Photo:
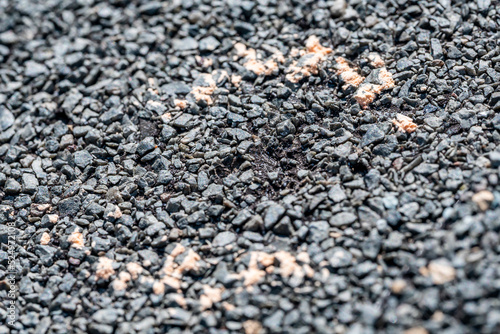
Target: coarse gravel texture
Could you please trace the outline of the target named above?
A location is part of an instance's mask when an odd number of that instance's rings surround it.
[[[0,0],[0,318],[0,334],[7,333],[295,333],[500,333],[500,53],[500,2],[496,0],[459,1],[375,0],[298,1],[294,0],[225,1],[207,0],[137,1],[53,0],[49,1]],[[17,320],[8,325],[8,223],[14,223],[17,241],[16,256]]]

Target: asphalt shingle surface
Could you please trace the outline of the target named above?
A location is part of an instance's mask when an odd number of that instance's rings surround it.
[[[241,1],[134,1],[57,0],[51,1],[0,1],[0,333],[249,333],[409,333],[498,333],[500,329],[500,114],[500,4],[497,0],[460,1],[352,0],[311,1],[277,0]],[[9,316],[11,301],[15,303],[14,321]]]

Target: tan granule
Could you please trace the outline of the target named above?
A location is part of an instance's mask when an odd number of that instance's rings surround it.
[[[51,241],[51,237],[50,236],[47,232],[43,232],[43,233],[40,240],[40,244],[42,245],[46,245]]]
[[[71,247],[79,249],[82,249],[84,246],[84,240],[82,232],[76,231],[72,233],[71,233],[68,238],[68,242],[72,243],[71,244]]]
[[[330,270],[325,267],[323,267],[320,271],[321,277],[323,281],[326,281],[330,275]]]
[[[287,278],[291,276],[293,274],[294,276],[298,276],[303,275],[303,272],[301,266],[296,263],[296,260],[294,256],[287,252],[283,251],[279,251],[274,254],[280,263],[280,272],[281,276]]]
[[[188,254],[178,268],[176,268],[175,273],[179,275],[181,275],[186,271],[195,270],[199,268],[199,266],[198,261],[202,259],[201,258],[198,254],[191,249],[188,249]]]
[[[202,310],[206,310],[212,308],[213,304],[216,303],[220,302],[222,298],[222,293],[224,290],[224,288],[213,288],[208,285],[204,285],[203,288],[204,293],[200,296],[200,300],[201,308]]]
[[[359,104],[362,108],[367,108],[369,104],[373,102],[375,100],[376,96],[376,95],[372,88],[374,86],[370,84],[366,85],[364,85],[360,87],[359,88],[353,96],[353,97]]]
[[[168,255],[161,271],[162,273],[167,275],[171,275],[174,273],[174,269],[175,263],[174,261],[176,256],[172,255]]]
[[[341,79],[345,82],[343,89],[346,89],[349,85],[357,87],[363,82],[365,78],[357,73],[357,71],[353,68],[351,68],[347,60],[342,57],[336,58],[337,68],[337,75],[340,75]]]
[[[428,334],[428,331],[423,327],[414,327],[404,331],[404,334]]]
[[[188,108],[187,107],[187,102],[186,100],[174,99],[174,105],[179,108],[182,109]]]
[[[163,285],[167,285],[172,288],[178,290],[179,290],[181,286],[181,282],[179,278],[168,276],[164,276],[160,281],[161,284]],[[164,286],[163,287],[164,289]]]
[[[48,210],[50,211],[51,205],[49,204],[36,204],[35,206],[38,211],[44,212]]]
[[[264,64],[261,60],[254,59],[250,59],[243,65],[247,70],[251,71],[257,75],[261,75],[263,74],[267,76],[272,74],[279,69],[278,64],[272,59],[267,60]]]
[[[285,59],[281,52],[277,51],[265,62],[259,59],[258,59],[256,50],[252,49],[248,49],[244,44],[240,43],[236,43],[234,47],[236,51],[235,61],[239,58],[246,58],[246,62],[242,65],[248,70],[251,71],[257,75],[264,75],[268,76],[279,70],[277,62],[284,63]],[[234,85],[238,87],[238,85],[233,82]]]
[[[163,282],[159,281],[155,281],[153,284],[152,289],[154,294],[158,294],[156,295],[163,294],[165,291],[165,286]]]
[[[370,53],[367,58],[370,62],[370,65],[376,68],[384,67],[385,65],[385,63],[378,53]]]
[[[227,311],[231,311],[235,309],[236,307],[234,305],[227,302],[223,302],[222,305],[223,308]]]
[[[242,43],[237,43],[234,46],[235,51],[236,49],[236,55],[239,57],[244,57],[247,50],[247,47]]]
[[[249,59],[243,66],[248,70],[253,72],[258,75],[262,74],[266,72],[266,68],[264,64],[261,62],[255,59]]]
[[[216,78],[216,85],[220,85],[224,80],[230,81],[230,77],[227,71],[225,70],[214,70],[211,75]]]
[[[132,262],[128,263],[127,263],[126,267],[127,271],[131,274],[131,276],[134,280],[138,278],[138,277],[143,271],[143,269],[138,263]]]
[[[181,264],[177,266],[178,265],[174,262],[176,257],[185,252],[185,248],[178,243],[170,255],[168,255],[166,260],[161,271],[164,276],[161,280],[162,283],[166,284],[175,289],[180,289],[181,281],[182,276],[185,271],[195,270],[199,268],[198,261],[202,259],[198,254],[191,249],[188,250],[188,253]]]
[[[419,268],[419,273],[423,276],[428,277],[430,273],[429,272],[428,268],[424,266]]]
[[[290,51],[289,56],[290,54],[290,57],[294,58],[300,55],[300,50],[297,48],[293,47]]]
[[[54,224],[57,223],[59,216],[56,214],[51,214],[47,215],[49,219],[50,222]]]
[[[347,72],[343,72],[340,74],[342,81],[346,84],[342,87],[345,89],[350,85],[356,87],[357,87],[363,82],[365,78],[354,71],[345,71]]]
[[[456,272],[454,268],[446,261],[439,260],[435,260],[430,262],[427,268],[427,273],[431,276],[433,283],[439,285],[444,284],[450,282],[454,280],[456,276]]]
[[[306,41],[306,46],[307,52],[312,53],[319,54],[317,55],[325,56],[333,51],[332,50],[332,49],[325,47],[323,47],[320,43],[320,42],[319,38],[314,35],[311,35]]]
[[[186,300],[182,294],[174,294],[173,296],[173,300],[180,306],[184,308],[188,307],[187,306],[187,304]]]
[[[96,276],[98,279],[101,278],[106,280],[107,279],[115,273],[115,272],[112,266],[113,262],[113,260],[106,257],[101,257],[100,256],[98,266],[97,264]]]
[[[119,277],[113,281],[112,285],[114,290],[118,290],[117,291],[123,290],[127,288],[127,283],[131,280],[131,276],[129,273],[125,272],[120,272]]]
[[[255,49],[250,48],[250,49],[247,50],[245,56],[246,57],[250,59],[256,59],[257,57],[257,53]]]
[[[305,275],[308,277],[314,277],[314,271],[307,263],[309,260],[309,256],[305,253],[300,255],[300,261],[305,263],[303,266],[299,265],[293,255],[284,251],[280,251],[270,254],[258,251],[250,252],[250,259],[248,267],[235,276],[238,279],[244,278],[243,285],[248,288],[257,283],[268,274],[274,273],[275,269],[274,263],[276,258],[279,263],[279,272],[282,277],[287,278],[291,276],[302,277]],[[259,268],[258,264],[265,268],[263,269]],[[240,258],[236,258],[237,262]]]
[[[110,212],[109,212],[107,216],[110,217],[117,219],[121,218],[122,217],[122,213],[119,207],[117,206],[115,206],[115,210]]]
[[[257,321],[253,320],[248,320],[243,323],[243,326],[245,334],[259,334],[263,333],[263,329],[261,324]]]
[[[440,322],[444,320],[444,316],[443,312],[438,310],[439,311],[434,312],[434,313],[431,317],[431,319],[437,322]]]
[[[275,256],[271,254],[269,254],[262,252],[258,252],[258,259],[259,263],[265,267],[271,266],[274,262],[275,260]]]
[[[337,239],[335,238],[339,238],[343,235],[341,233],[337,232],[331,232],[330,235],[330,237],[334,238]]]
[[[253,285],[260,281],[264,276],[265,278],[266,272],[264,271],[259,269],[257,263],[259,255],[259,252],[253,252],[252,251],[251,256],[249,263],[248,269],[242,271],[238,276],[244,278],[243,284],[248,287],[249,286]]]
[[[202,66],[203,68],[207,68],[213,65],[213,60],[210,58],[203,58],[202,62]]]
[[[383,83],[380,91],[392,88],[395,86],[395,82],[394,81],[391,73],[384,67],[385,68],[381,68],[379,72],[379,80]]]
[[[150,87],[146,89],[148,90],[147,91],[154,95],[158,95],[159,94],[158,90]]]
[[[121,280],[117,279],[115,279],[112,284],[112,286],[115,291],[119,291],[124,290],[127,288],[127,283]]]
[[[204,77],[204,81],[208,83],[208,87],[197,86],[193,87],[191,92],[196,100],[197,101],[204,100],[210,106],[213,102],[211,96],[214,92],[216,88],[216,84],[213,78],[212,74],[207,73],[201,74],[200,75]]]
[[[477,204],[480,210],[485,211],[489,208],[494,199],[494,195],[489,191],[487,190],[482,190],[472,196],[472,201]]]
[[[308,253],[306,252],[302,252],[298,254],[296,258],[297,260],[303,263],[308,264],[310,263],[310,258]]]
[[[334,59],[337,64],[337,74],[338,74],[349,71],[354,71],[354,70],[349,63],[344,57],[338,57]]]
[[[314,75],[318,74],[319,70],[319,65],[324,59],[328,54],[332,52],[332,49],[321,46],[319,39],[315,35],[310,36],[306,42],[306,52],[301,56],[309,56],[309,58],[303,61],[300,67],[297,61],[295,61],[288,67],[287,71],[286,79],[291,82],[297,83],[304,78],[314,74]]]
[[[413,132],[417,129],[417,125],[414,123],[412,119],[404,115],[398,113],[397,115],[396,113],[396,119],[392,120],[392,123],[397,126],[400,131],[409,133]]]
[[[314,271],[310,265],[306,264],[305,263],[302,267],[303,271],[308,278],[312,278],[313,277],[315,272]]]
[[[365,84],[361,85],[353,96],[362,108],[366,109],[370,103],[372,103],[375,99],[377,94],[379,94],[384,90],[388,89],[393,88],[395,84],[391,73],[386,70],[385,68],[381,68],[379,72],[379,79],[382,83],[381,85]]]
[[[242,80],[242,77],[238,75],[233,74],[231,77],[231,82],[235,87],[239,87]]]
[[[155,281],[153,277],[147,276],[142,276],[139,278],[139,282],[141,285],[145,285],[148,284],[153,285]]]
[[[252,49],[253,48],[247,49],[247,48],[244,44],[240,43],[236,43],[234,46],[234,47],[236,51],[236,59],[240,58],[247,57],[251,59],[256,59],[257,57],[257,55],[256,50]]]
[[[266,70],[265,74],[268,75],[274,74],[272,73],[279,70],[279,68],[277,62],[273,59],[268,59],[264,64]]]
[[[213,87],[206,87],[196,86],[198,87],[193,87],[192,91],[191,91],[197,102],[198,101],[202,100],[204,101],[209,105],[213,104],[213,100],[211,96],[215,90],[215,86]]]
[[[165,124],[169,124],[171,119],[172,119],[172,117],[171,113],[167,112],[168,113],[164,113],[161,117],[161,119]]]
[[[185,247],[180,244],[177,244],[175,248],[172,251],[170,255],[171,256],[175,258],[185,252]]]
[[[304,61],[302,66],[298,66],[298,62],[296,61],[289,66],[287,70],[288,74],[286,76],[287,80],[293,83],[297,83],[304,78],[309,76],[318,74],[319,70],[318,67],[321,60],[321,57],[317,55],[313,55],[308,59]]]
[[[396,294],[400,294],[403,292],[407,285],[405,280],[399,279],[398,279],[394,281],[391,287],[391,291]]]
[[[278,61],[280,63],[284,63],[286,60],[283,54],[281,53],[283,52],[278,51],[276,52],[272,55],[272,59]]]

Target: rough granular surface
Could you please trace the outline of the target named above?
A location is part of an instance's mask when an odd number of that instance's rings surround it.
[[[336,0],[314,1],[278,0],[239,1],[181,0],[157,1],[135,0],[56,0],[50,1],[0,0],[0,320],[0,333],[31,334],[55,333],[128,334],[233,333],[356,334],[500,333],[500,90],[499,1]]]

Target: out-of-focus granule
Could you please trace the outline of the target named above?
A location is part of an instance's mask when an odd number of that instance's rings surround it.
[[[319,39],[313,35],[308,38],[306,42],[306,51],[302,56],[298,61],[294,61],[288,68],[286,78],[289,82],[297,83],[304,78],[314,74],[314,75],[318,74],[319,70],[319,65],[324,59],[328,54],[332,52],[332,49],[321,46]]]
[[[262,334],[263,332],[263,328],[259,321],[253,320],[248,320],[243,323],[244,334]]]
[[[126,267],[128,272],[131,274],[132,279],[137,279],[139,275],[143,272],[144,269],[137,263],[133,262],[129,262],[131,263],[127,263]]]
[[[214,92],[216,88],[216,83],[214,79],[213,78],[212,74],[206,73],[202,73],[204,74],[200,74],[201,77],[202,75],[204,80],[207,84],[207,86],[197,86],[193,87],[191,92],[195,99],[198,101],[202,100],[206,102],[207,106],[213,104],[212,95]]]
[[[187,107],[187,102],[186,100],[174,99],[174,105],[179,108],[182,109],[188,108]]]
[[[71,233],[68,238],[68,242],[72,243],[71,244],[71,247],[79,249],[82,249],[84,246],[84,241],[83,234],[80,232],[76,231],[72,233]]]
[[[414,327],[409,329],[408,329],[403,332],[403,334],[428,334],[428,331],[423,327]]]
[[[178,244],[167,258],[159,275],[163,275],[159,283],[167,285],[175,289],[180,289],[181,284],[181,280],[184,272],[192,270],[196,270],[200,267],[198,262],[202,258],[195,252],[191,249],[188,249],[188,253],[185,257],[180,265],[175,264],[175,258],[180,255],[184,253],[186,250],[182,245]],[[162,289],[158,288],[158,292]]]
[[[242,80],[242,77],[238,75],[233,74],[231,77],[231,82],[235,87],[239,87]]]
[[[113,288],[113,289],[118,291],[126,289],[127,285],[127,283],[131,280],[131,276],[129,273],[125,272],[120,272],[117,279],[114,280],[112,284]]]
[[[257,54],[255,49],[249,48],[251,49],[247,49],[246,45],[245,45],[242,43],[236,43],[234,46],[235,51],[236,49],[236,55],[234,60],[238,60],[236,59],[241,58],[247,57],[251,59],[255,59],[257,58]]]
[[[368,56],[368,60],[370,61],[370,65],[375,68],[380,68],[385,66],[385,63],[378,53],[370,53]]]
[[[394,281],[391,287],[391,291],[396,294],[401,294],[407,286],[406,281],[402,279],[398,279]]]
[[[456,276],[456,271],[454,267],[446,260],[441,259],[437,259],[430,262],[427,267],[420,267],[419,272],[424,276],[431,276],[433,283],[437,285],[441,285],[450,282],[454,280]]]
[[[494,200],[494,196],[493,193],[487,190],[482,190],[472,196],[472,201],[477,204],[480,210],[482,211],[486,211]]]
[[[224,290],[224,288],[213,288],[208,285],[204,285],[203,288],[203,293],[200,297],[200,301],[201,307],[202,310],[206,310],[212,308],[213,304],[221,301],[222,297],[222,293]]]
[[[96,275],[97,278],[107,279],[115,273],[115,272],[112,266],[113,262],[113,260],[103,256],[99,258],[99,262],[97,266]]]

